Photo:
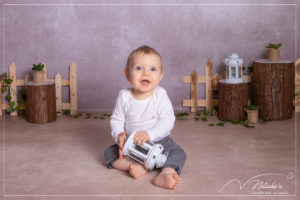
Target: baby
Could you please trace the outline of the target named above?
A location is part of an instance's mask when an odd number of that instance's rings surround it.
[[[120,90],[110,121],[112,131],[111,133],[116,143],[105,150],[104,155],[108,167],[117,169],[123,171],[128,171],[133,178],[139,178],[147,173],[147,169],[142,165],[125,156],[119,155],[119,148],[123,149],[126,137],[129,137],[130,134],[137,131],[134,137],[134,143],[142,145],[147,141],[158,143],[164,146],[164,153],[168,151],[168,156],[167,160],[162,168],[160,173],[152,180],[152,183],[157,186],[169,189],[174,189],[180,184],[180,174],[186,159],[186,153],[170,138],[170,132],[174,126],[175,118],[172,104],[169,99],[166,90],[159,86],[159,84],[164,74],[162,67],[162,60],[160,54],[153,48],[146,46],[142,46],[132,51],[127,60],[127,65],[124,72],[127,79],[131,84],[133,88]]]

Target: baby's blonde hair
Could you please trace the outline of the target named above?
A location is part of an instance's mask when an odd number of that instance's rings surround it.
[[[126,65],[126,69],[129,71],[130,68],[133,64],[134,57],[139,53],[143,53],[143,55],[149,55],[154,54],[158,56],[159,56],[159,57],[161,61],[161,71],[162,69],[162,59],[160,55],[154,48],[144,45],[143,45],[132,51],[128,57]]]

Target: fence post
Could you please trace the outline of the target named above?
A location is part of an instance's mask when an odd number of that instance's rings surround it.
[[[77,77],[76,66],[74,62],[72,62],[70,66],[70,71],[69,69],[70,76],[69,74],[70,80],[70,108],[71,114],[77,114]]]
[[[213,101],[212,92],[212,62],[208,59],[206,63],[206,109],[207,111],[211,111],[212,109],[212,99]]]
[[[0,90],[1,88],[0,95],[0,116],[2,116],[2,77],[0,74]]]
[[[13,82],[10,84],[10,88],[11,102],[14,101],[16,106],[17,104],[17,85],[16,70],[16,66],[14,62],[11,62],[10,66],[9,64],[9,78],[12,79]],[[10,115],[17,115],[17,111],[13,111],[15,112],[10,113]]]
[[[198,75],[196,71],[194,70],[191,75],[191,99],[192,103],[191,106],[191,112],[197,112],[198,110]]]
[[[55,77],[55,83],[56,99],[56,111],[58,115],[61,115],[62,113],[62,76],[59,74],[61,73],[57,73]]]

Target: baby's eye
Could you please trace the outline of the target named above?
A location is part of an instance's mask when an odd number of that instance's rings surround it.
[[[137,70],[142,70],[142,67],[141,66],[137,66],[136,69]]]
[[[152,67],[151,70],[152,71],[156,71],[157,70],[156,67]]]

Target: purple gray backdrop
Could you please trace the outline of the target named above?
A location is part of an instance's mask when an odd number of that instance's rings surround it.
[[[99,111],[103,112],[112,110],[119,90],[126,87],[130,87],[123,74],[123,70],[128,54],[135,48],[141,45],[147,44],[158,50],[162,54],[165,76],[161,83],[162,87],[166,88],[176,110],[182,110],[182,100],[189,98],[189,84],[182,84],[182,77],[189,74],[195,69],[201,75],[205,75],[205,63],[209,57],[213,63],[214,73],[221,73],[226,66],[221,61],[232,53],[238,53],[244,60],[246,67],[251,67],[253,60],[265,57],[265,44],[283,42],[281,49],[281,58],[294,60],[300,57],[300,35],[296,26],[300,27],[300,0],[287,0],[241,1],[233,0],[229,1],[171,0],[160,1],[156,0],[128,1],[75,0],[71,1],[41,0],[1,0],[0,11],[1,21],[0,34],[2,39],[0,43],[1,51],[0,62],[2,66],[0,72],[7,72],[9,63],[13,61],[17,64],[17,78],[24,78],[25,73],[31,71],[32,63],[45,62],[47,66],[49,78],[53,78],[56,73],[61,73],[64,78],[68,78],[68,66],[72,61],[76,62],[78,77],[78,110],[83,111]],[[205,95],[204,85],[200,85],[199,92],[199,97],[204,99]],[[67,89],[63,89],[65,98],[67,102]]]

